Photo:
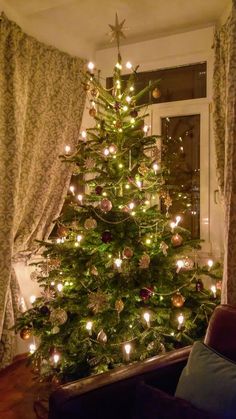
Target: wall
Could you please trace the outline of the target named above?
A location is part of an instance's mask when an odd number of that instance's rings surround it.
[[[210,228],[210,252],[213,257],[222,257],[223,253],[223,210],[220,203],[216,200],[217,196],[215,192],[217,188],[214,141],[212,121],[212,87],[214,56],[213,46],[214,26],[210,26],[205,28],[177,34],[143,42],[122,46],[121,51],[122,59],[124,64],[129,61],[135,66],[140,65],[138,71],[147,71],[205,61],[207,62],[207,99],[197,100],[204,104],[208,104],[210,109],[209,132],[209,168],[210,172],[209,177],[210,183],[209,200]],[[102,79],[112,75],[113,67],[116,62],[117,52],[115,47],[96,51],[96,65],[101,71]],[[86,113],[83,125],[89,120]],[[128,71],[124,68],[124,73]]]

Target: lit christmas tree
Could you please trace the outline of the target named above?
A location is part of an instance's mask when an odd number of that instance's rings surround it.
[[[198,260],[199,241],[192,239],[190,233],[181,227],[182,218],[191,208],[179,197],[170,172],[170,164],[179,155],[169,156],[167,146],[161,147],[161,138],[149,134],[149,127],[145,125],[146,107],[138,105],[141,97],[157,88],[158,82],[150,85],[140,92],[135,92],[136,70],[128,63],[131,74],[128,82],[123,82],[121,75],[122,66],[119,45],[122,26],[117,22],[113,30],[118,42],[118,60],[115,66],[112,91],[106,90],[95,76],[94,66],[90,62],[85,85],[91,100],[90,116],[95,120],[94,128],[83,131],[76,151],[71,154],[70,147],[66,145],[64,160],[75,166],[75,173],[84,175],[85,193],[79,195],[74,185],[70,186],[70,204],[58,221],[57,237],[45,244],[44,261],[37,266],[35,274],[42,288],[42,296],[34,301],[31,308],[18,319],[16,327],[23,339],[29,339],[33,336],[39,337],[37,348],[32,342],[30,348],[32,359],[43,377],[65,380],[105,371],[123,363],[138,361],[190,343],[204,335],[209,317],[218,301],[216,285],[219,270],[210,263],[203,267]],[[204,290],[202,278],[206,275],[213,277],[212,290]],[[172,201],[177,199],[182,206],[181,213],[171,214]]]

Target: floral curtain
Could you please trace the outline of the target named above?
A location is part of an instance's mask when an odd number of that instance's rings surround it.
[[[73,148],[78,140],[85,99],[85,93],[81,81],[84,61],[61,52],[54,48],[44,45],[26,34],[14,23],[10,21],[3,15],[0,22],[0,169],[1,176],[0,189],[0,367],[6,366],[11,360],[14,350],[14,333],[8,329],[13,325],[19,308],[20,301],[17,280],[12,267],[13,258],[22,251],[31,250],[35,247],[35,240],[46,239],[51,232],[55,218],[59,215],[71,176],[71,168],[60,160],[59,155],[63,153],[65,144],[69,144]]]
[[[218,181],[221,194],[223,198],[225,213],[225,247],[224,274],[222,296],[222,302],[225,303],[236,305],[236,0],[232,0],[232,11],[226,23],[215,33],[215,55],[214,78],[214,117]]]

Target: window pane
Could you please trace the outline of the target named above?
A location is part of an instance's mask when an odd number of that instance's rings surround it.
[[[206,62],[183,66],[153,71],[137,73],[135,84],[135,90],[140,91],[153,81],[160,79],[160,84],[157,90],[146,94],[140,101],[138,104],[149,103],[160,103],[191,99],[206,97]],[[112,88],[113,80],[112,78],[107,78],[107,88]],[[130,77],[126,75],[121,77],[124,83],[124,88],[126,82]]]
[[[170,191],[170,195],[173,201],[173,204],[169,212],[174,215],[182,215],[183,220],[181,226],[190,230],[193,238],[200,238],[200,115],[191,115],[189,116],[182,116],[161,118],[163,150],[166,154],[170,169],[168,182],[171,186]]]

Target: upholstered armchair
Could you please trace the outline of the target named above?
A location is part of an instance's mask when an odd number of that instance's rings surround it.
[[[191,348],[191,346],[176,350],[163,355],[154,357],[144,361],[115,369],[109,372],[93,376],[70,383],[62,386],[52,393],[50,400],[49,419],[87,419],[91,418],[102,419],[134,418],[134,410],[135,398],[137,397],[136,390],[138,384],[143,381],[151,385],[160,389],[169,394],[174,394],[180,375],[187,362]],[[210,320],[204,341],[208,346],[231,360],[236,361],[236,308],[225,305],[221,305],[216,308]]]

